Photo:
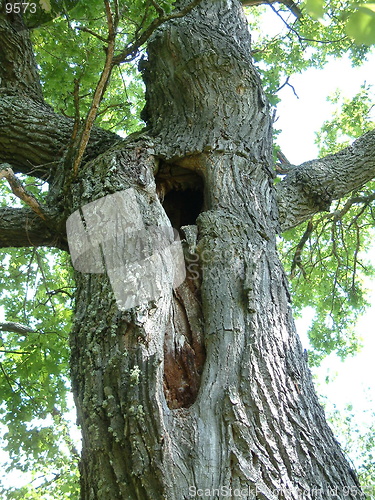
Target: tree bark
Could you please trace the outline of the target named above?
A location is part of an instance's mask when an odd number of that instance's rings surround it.
[[[58,248],[65,250],[68,248],[67,244],[65,230],[62,234],[58,229],[54,220],[44,221],[30,209],[4,207],[0,209],[0,248],[17,247],[42,246]]]
[[[56,234],[62,235],[61,221],[82,207],[112,194],[133,189],[145,228],[176,225],[185,239],[187,280],[174,291],[160,280],[156,285],[163,290],[156,299],[124,311],[119,309],[107,273],[90,273],[76,272],[76,312],[71,338],[71,369],[73,389],[83,437],[81,468],[81,500],[166,499],[179,500],[203,495],[267,499],[364,498],[356,478],[326,422],[315,393],[307,363],[293,324],[287,282],[276,251],[276,235],[279,228],[277,200],[273,185],[271,124],[268,105],[250,57],[250,37],[240,4],[234,0],[205,0],[187,16],[164,23],[148,43],[148,59],[143,65],[147,103],[144,115],[149,127],[147,132],[115,145],[81,166],[75,178],[67,170],[67,162],[55,164],[51,181],[54,186],[47,202],[55,211],[47,227],[56,224]],[[7,152],[5,134],[0,139],[4,160],[17,165],[20,171],[28,171],[28,154],[34,154],[31,163],[43,176],[46,172],[40,164],[57,160],[69,137],[69,124],[63,120],[53,136],[49,124],[57,124],[55,114],[35,98],[32,108],[45,131],[44,143],[34,130],[29,140],[41,146],[32,153],[21,148]],[[29,245],[24,227],[30,212],[3,210],[0,244],[7,247],[6,220],[16,230],[10,240]],[[35,240],[47,245],[53,238],[34,215]],[[0,102],[10,118],[22,101],[7,102],[8,89]],[[16,119],[27,132],[33,125],[15,111]],[[105,233],[98,222],[98,238]],[[286,182],[285,192],[296,184]],[[20,224],[13,222],[18,212]]]
[[[13,90],[0,89],[0,162],[10,163],[14,171],[23,173],[51,181],[57,173],[57,164],[71,143],[74,124],[74,119],[56,114],[51,107],[44,103],[34,99],[29,95],[23,95]],[[112,145],[121,140],[116,134],[94,127],[91,134],[89,143],[85,155],[85,160],[88,161],[107,149]]]
[[[43,94],[35,61],[32,45],[28,31],[25,29],[21,15],[16,13],[6,14],[4,2],[0,7],[0,45],[1,49],[0,56],[0,87],[27,95],[39,101],[43,101]]]

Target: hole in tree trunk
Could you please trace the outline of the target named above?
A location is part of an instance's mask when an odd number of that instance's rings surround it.
[[[196,220],[203,207],[203,192],[189,188],[182,191],[172,189],[166,195],[163,202],[163,206],[174,228],[179,229],[183,226],[191,225],[195,225]]]
[[[200,385],[201,375],[205,359],[205,351],[203,343],[203,334],[200,330],[203,318],[200,299],[199,282],[193,278],[187,266],[187,276],[185,281],[175,290],[169,324],[165,334],[164,345],[164,392],[168,406],[172,409],[186,408],[192,405],[196,399]],[[195,225],[197,217],[203,209],[204,204],[203,189],[203,181],[195,172],[175,165],[165,164],[160,167],[156,180],[157,191],[165,211],[173,227],[180,231],[181,227]],[[184,235],[180,232],[183,239]]]
[[[183,226],[194,225],[199,214],[203,209],[204,200],[203,197],[203,179],[195,172],[176,165],[162,164],[156,177],[157,192],[168,217],[173,227],[179,230]]]

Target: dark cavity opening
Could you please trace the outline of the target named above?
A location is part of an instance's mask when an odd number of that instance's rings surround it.
[[[162,203],[167,215],[170,220],[173,227],[179,230],[182,226],[195,225],[197,218],[203,207],[203,194],[201,191],[188,188],[187,190],[181,191],[172,189],[165,197],[163,203]]]
[[[191,225],[195,225],[197,217],[203,209],[204,203],[202,178],[195,172],[179,166],[166,164],[161,166],[156,178],[157,192],[168,217],[173,227],[179,230],[182,226]]]

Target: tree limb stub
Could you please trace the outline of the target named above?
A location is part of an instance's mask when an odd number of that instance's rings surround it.
[[[375,131],[370,131],[359,138],[350,146],[335,154],[329,155],[323,158],[305,162],[291,170],[282,181],[276,187],[278,197],[279,215],[279,220],[282,232],[289,229],[308,219],[316,213],[329,210],[331,202],[342,197],[359,188],[375,177]]]

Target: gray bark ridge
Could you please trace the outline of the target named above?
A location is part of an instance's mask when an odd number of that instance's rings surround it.
[[[14,91],[0,88],[0,162],[9,163],[15,171],[42,178],[51,181],[57,168],[57,163],[64,155],[71,144],[74,120],[70,118],[55,113],[51,107],[45,103]],[[122,139],[115,134],[95,127],[92,132],[85,156],[85,161],[92,159],[112,145]]]

